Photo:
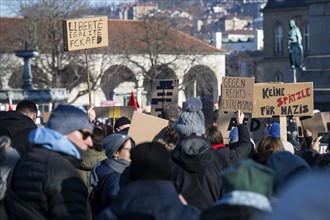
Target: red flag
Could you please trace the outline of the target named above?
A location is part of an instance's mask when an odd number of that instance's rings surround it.
[[[10,96],[8,96],[9,101],[8,106],[8,111],[13,111],[14,110],[12,104],[12,100]]]
[[[139,104],[137,102],[136,98],[135,98],[133,90],[132,90],[130,99],[127,105],[128,106],[134,106],[136,111],[138,110],[139,106]]]

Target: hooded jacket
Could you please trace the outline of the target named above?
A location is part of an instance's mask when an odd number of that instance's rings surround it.
[[[81,156],[77,147],[61,134],[51,129],[45,128],[37,128],[30,133],[29,139],[33,147],[29,153],[22,157],[15,169],[9,186],[7,190],[6,201],[11,219],[89,219],[89,210],[87,201],[88,191],[75,168],[81,161]]]
[[[0,112],[0,136],[5,135],[11,138],[12,146],[19,152],[20,156],[22,156],[27,152],[30,150],[30,145],[28,141],[28,136],[31,131],[37,127],[33,120],[27,116],[17,111],[7,111],[9,112],[2,111],[4,112]]]
[[[220,174],[222,170],[229,166],[229,162],[222,154],[217,154],[206,139],[202,137],[191,135],[193,136],[188,136],[181,140],[172,152],[173,168],[172,173],[175,184],[181,194],[182,194],[189,204],[193,205],[200,209],[204,209],[210,206],[219,199],[221,191],[221,183]]]

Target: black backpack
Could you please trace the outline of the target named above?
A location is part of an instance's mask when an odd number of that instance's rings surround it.
[[[113,176],[113,173],[110,173],[101,179],[96,186],[93,187],[91,192],[89,195],[89,200],[93,217],[94,220],[98,214],[105,208],[111,204],[111,201],[110,201],[106,204],[102,204],[101,201],[101,197],[105,183]]]

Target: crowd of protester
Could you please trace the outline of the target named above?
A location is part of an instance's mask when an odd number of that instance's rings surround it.
[[[327,147],[326,153],[319,152],[321,136],[315,139],[310,131],[304,130],[304,137],[298,138],[296,127],[289,123],[287,141],[281,141],[279,124],[275,122],[270,124],[264,137],[256,142],[251,138],[248,127],[244,123],[245,114],[238,109],[236,116],[237,126],[230,131],[229,143],[225,143],[223,135],[218,126],[223,122],[215,120],[212,126],[206,128],[201,99],[193,96],[186,101],[183,110],[172,104],[166,104],[163,108],[162,117],[170,122],[152,141],[138,144],[128,135],[131,122],[127,117],[121,117],[111,122],[97,119],[93,107],[87,110],[72,105],[60,104],[55,108],[44,126],[36,126],[37,106],[29,100],[19,102],[15,111],[0,111],[0,219],[95,219],[182,220],[234,219],[239,220],[269,220],[274,219],[293,220],[300,219],[317,220],[330,219],[330,172],[329,131],[322,139]]]

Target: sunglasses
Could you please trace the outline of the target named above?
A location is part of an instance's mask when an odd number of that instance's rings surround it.
[[[87,131],[82,130],[78,130],[82,135],[83,140],[85,140],[89,137],[93,138],[92,137],[92,133],[91,133]]]

